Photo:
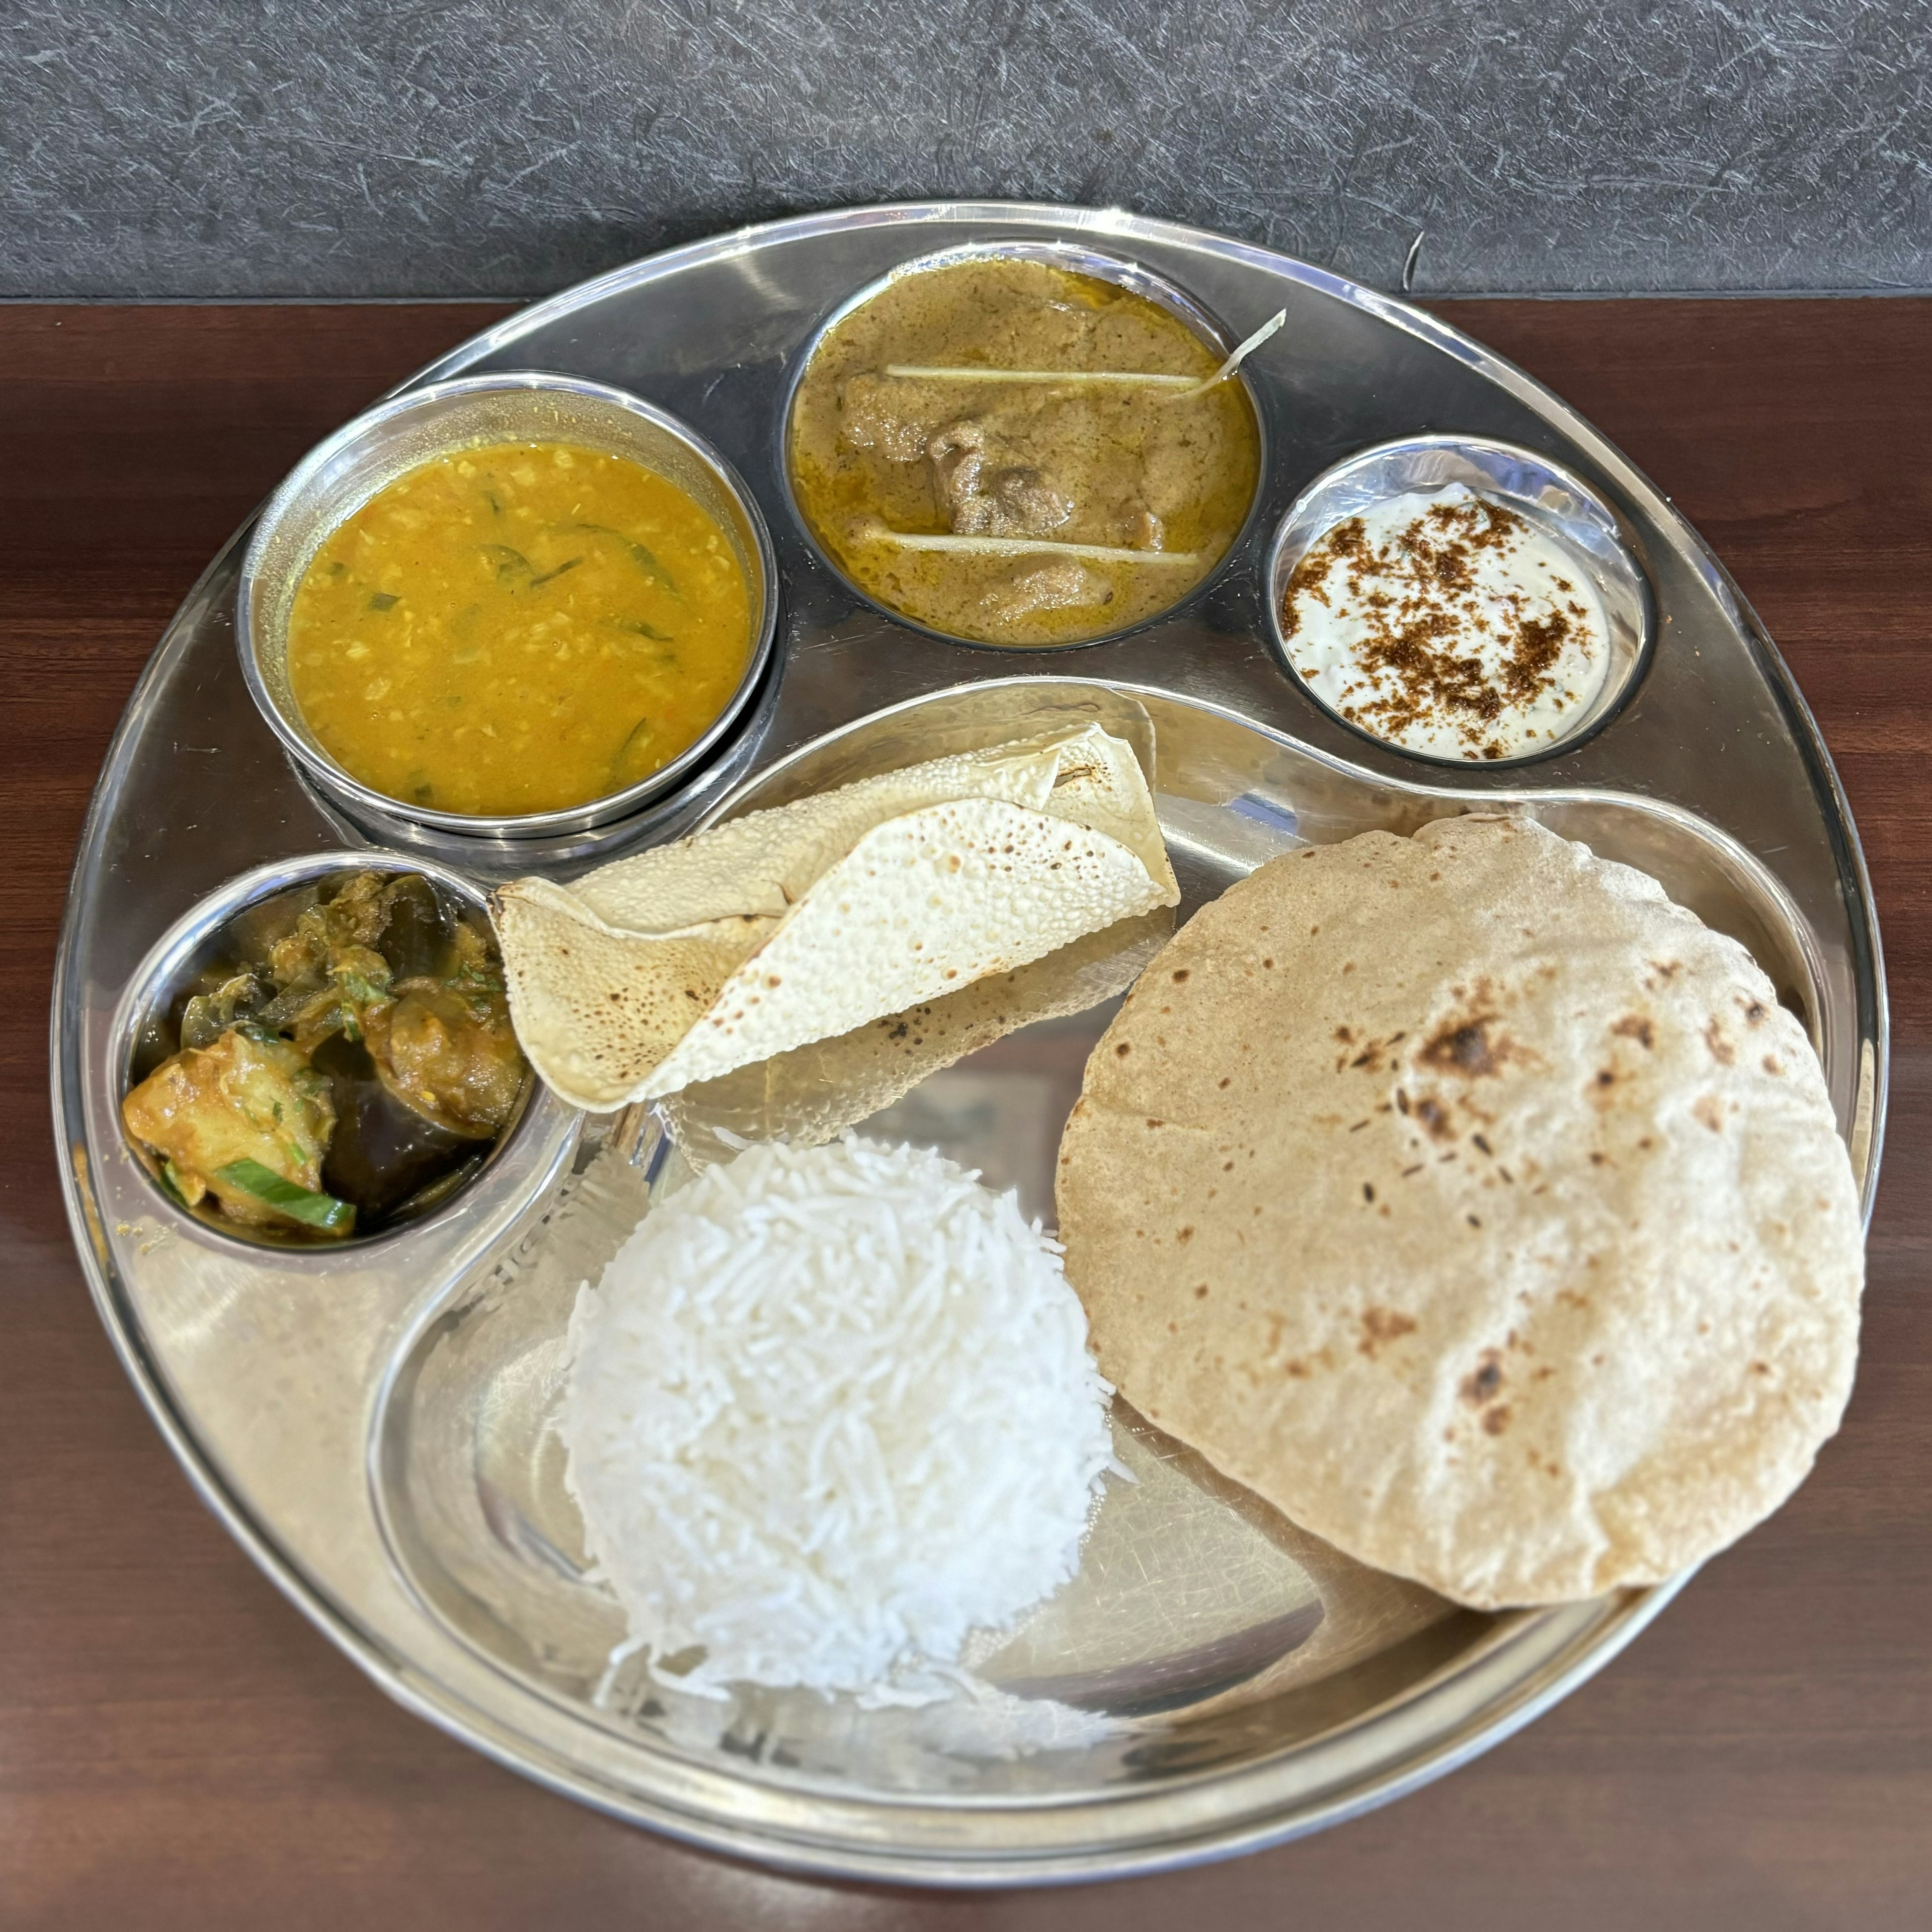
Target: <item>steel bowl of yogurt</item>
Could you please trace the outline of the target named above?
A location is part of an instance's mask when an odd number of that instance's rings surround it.
[[[1315,701],[1353,729],[1420,758],[1444,763],[1515,763],[1548,755],[1604,723],[1634,686],[1651,644],[1654,604],[1648,584],[1612,509],[1576,477],[1530,451],[1478,439],[1432,435],[1382,445],[1360,453],[1318,477],[1291,506],[1271,547],[1268,573],[1274,644],[1284,664]]]

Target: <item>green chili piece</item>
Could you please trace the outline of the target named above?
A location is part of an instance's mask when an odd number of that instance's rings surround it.
[[[356,1212],[352,1204],[326,1194],[303,1188],[253,1159],[245,1158],[226,1164],[215,1171],[215,1178],[260,1201],[297,1222],[329,1234],[346,1234],[352,1231]]]

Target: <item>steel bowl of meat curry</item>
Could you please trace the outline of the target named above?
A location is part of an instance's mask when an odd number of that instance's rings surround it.
[[[1132,264],[1062,245],[1015,244],[975,247],[907,264],[853,298],[818,334],[802,359],[787,412],[784,472],[800,521],[829,562],[863,596],[926,629],[965,642],[1031,648],[1100,642],[1162,615],[1200,588],[1228,555],[1253,511],[1263,463],[1261,421],[1232,344],[1214,322],[1174,287]]]
[[[233,882],[188,914],[158,946],[122,1003],[127,1079],[119,1108],[126,1143],[164,1197],[209,1230],[248,1242],[292,1247],[362,1242],[420,1222],[454,1202],[546,1096],[538,1093],[510,1022],[499,956],[482,894],[457,874],[395,854],[324,854],[262,868]]]
[[[264,512],[244,558],[238,593],[238,635],[244,675],[261,712],[301,770],[351,818],[416,843],[417,830],[500,839],[554,838],[616,823],[677,788],[718,750],[752,698],[770,657],[778,610],[776,562],[761,514],[727,461],[689,427],[638,397],[574,377],[526,370],[460,378],[392,397],[329,438],[294,470]]]

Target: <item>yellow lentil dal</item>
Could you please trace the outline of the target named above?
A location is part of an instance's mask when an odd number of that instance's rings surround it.
[[[422,464],[386,487],[323,541],[298,586],[289,621],[288,662],[292,690],[305,718],[330,755],[362,782],[396,800],[460,814],[492,818],[567,808],[626,788],[664,766],[699,737],[724,710],[743,676],[752,642],[748,588],[736,550],[716,520],[680,487],[631,461],[571,445],[541,442],[484,446]]]

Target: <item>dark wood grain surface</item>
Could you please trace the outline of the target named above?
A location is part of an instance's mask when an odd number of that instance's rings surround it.
[[[199,1506],[119,1372],[82,1286],[56,1192],[45,1046],[50,968],[77,828],[116,717],[172,608],[227,533],[310,441],[498,311],[479,307],[0,308],[0,1927],[14,1928],[662,1927],[1064,1928],[1328,1926],[1364,1932],[1919,1928],[1932,1922],[1932,303],[1898,302],[1464,303],[1444,311],[1555,387],[1624,446],[1714,542],[1778,639],[1822,722],[1856,808],[1884,916],[1895,1035],[1892,1124],[1873,1241],[1863,1368],[1846,1426],[1792,1504],[1704,1573],[1634,1649],[1522,1736],[1399,1806],[1312,1840],[1208,1869],[1073,1892],[932,1898],[811,1885],[692,1853],[570,1805],[484,1761],[392,1706],[282,1600]]]

